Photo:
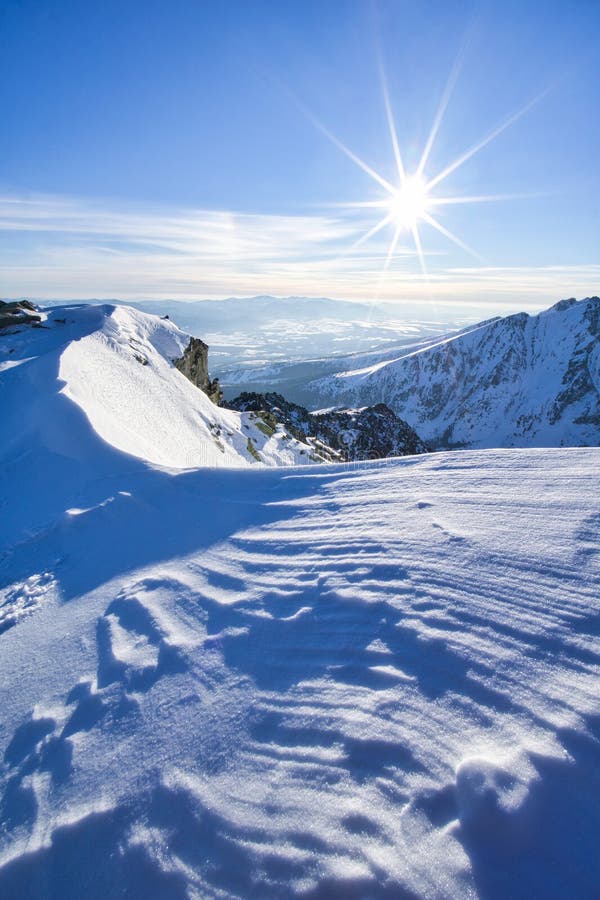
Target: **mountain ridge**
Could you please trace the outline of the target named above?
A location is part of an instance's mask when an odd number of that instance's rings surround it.
[[[303,390],[313,392],[315,405],[358,405],[383,401],[400,416],[410,422],[424,440],[437,449],[533,446],[597,446],[600,442],[600,297],[564,300],[535,315],[520,313],[488,321],[429,346],[365,369],[337,373],[306,383]]]

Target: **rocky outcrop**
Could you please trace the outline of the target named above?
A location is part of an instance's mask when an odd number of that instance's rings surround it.
[[[182,357],[174,360],[175,367],[180,371],[196,386],[203,391],[209,382],[208,369],[208,345],[198,338],[191,337]]]
[[[217,377],[211,380],[208,371],[208,345],[199,338],[191,337],[182,357],[173,361],[176,368],[196,386],[202,390],[216,405],[220,405],[222,398],[222,394]]]
[[[383,403],[360,409],[331,410],[311,413],[306,408],[288,401],[282,395],[273,392],[264,394],[245,392],[233,400],[225,404],[228,408],[260,414],[266,428],[274,430],[281,424],[291,436],[321,452],[327,449],[332,460],[354,461],[368,459],[377,459],[428,452],[428,448],[412,428]]]
[[[374,406],[310,414],[311,420],[314,424],[316,432],[327,442],[338,446],[348,460],[377,459],[425,453],[430,450],[408,423],[399,417],[384,403],[379,403]]]
[[[10,302],[0,301],[0,329],[4,329],[12,326],[27,325],[41,322],[41,316],[37,314],[36,307],[30,302],[26,300]]]

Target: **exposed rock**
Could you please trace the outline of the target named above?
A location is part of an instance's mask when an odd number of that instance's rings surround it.
[[[208,384],[204,391],[214,404],[218,406],[221,405],[223,399],[223,395],[218,378],[214,378],[208,382]]]
[[[205,389],[209,382],[208,371],[208,345],[198,338],[191,337],[182,357],[174,360],[175,367],[180,371],[196,386],[203,390]]]
[[[25,300],[10,302],[0,301],[0,329],[21,325],[30,325],[41,322],[41,316],[37,314],[36,307],[30,302]]]
[[[182,357],[174,360],[175,367],[196,386],[202,390],[216,405],[220,405],[222,394],[217,378],[210,380],[208,370],[208,345],[199,338],[191,337]]]
[[[360,409],[334,410],[312,413],[300,405],[289,402],[281,395],[273,392],[265,394],[245,392],[230,402],[225,404],[228,408],[260,414],[265,433],[273,433],[278,425],[282,425],[294,438],[326,455],[329,459],[353,461],[365,459],[377,459],[428,452],[428,448],[409,425],[401,419],[383,403]]]

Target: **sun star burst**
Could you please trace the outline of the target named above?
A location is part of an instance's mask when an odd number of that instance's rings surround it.
[[[428,180],[424,173],[461,66],[457,63],[452,71],[445,88],[418,165],[414,172],[407,173],[402,159],[383,66],[380,65],[382,94],[397,173],[393,183],[370,166],[311,115],[311,120],[330,140],[387,194],[383,199],[344,203],[340,205],[352,209],[381,209],[384,216],[355,241],[350,250],[362,245],[384,229],[391,228],[392,235],[380,278],[385,276],[391,264],[402,233],[407,232],[411,234],[424,278],[428,277],[419,226],[425,224],[439,232],[448,240],[481,262],[482,257],[439,221],[431,212],[437,207],[448,207],[453,205],[485,202],[531,196],[522,194],[435,196],[434,189],[528,111],[536,103],[547,94],[547,89],[491,130],[480,140]]]

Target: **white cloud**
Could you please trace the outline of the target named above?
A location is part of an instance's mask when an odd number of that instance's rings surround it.
[[[170,297],[184,299],[257,294],[329,296],[350,299],[431,299],[475,304],[544,306],[563,296],[582,296],[598,290],[600,266],[509,268],[443,268],[444,257],[428,257],[432,271],[428,280],[421,275],[413,250],[407,247],[400,251],[383,283],[379,276],[387,250],[386,236],[348,252],[354,241],[367,230],[369,224],[341,212],[336,215],[272,215],[129,205],[76,198],[44,196],[0,196],[0,230],[6,236],[0,245],[1,278],[0,295],[48,298],[115,297],[125,299]]]

